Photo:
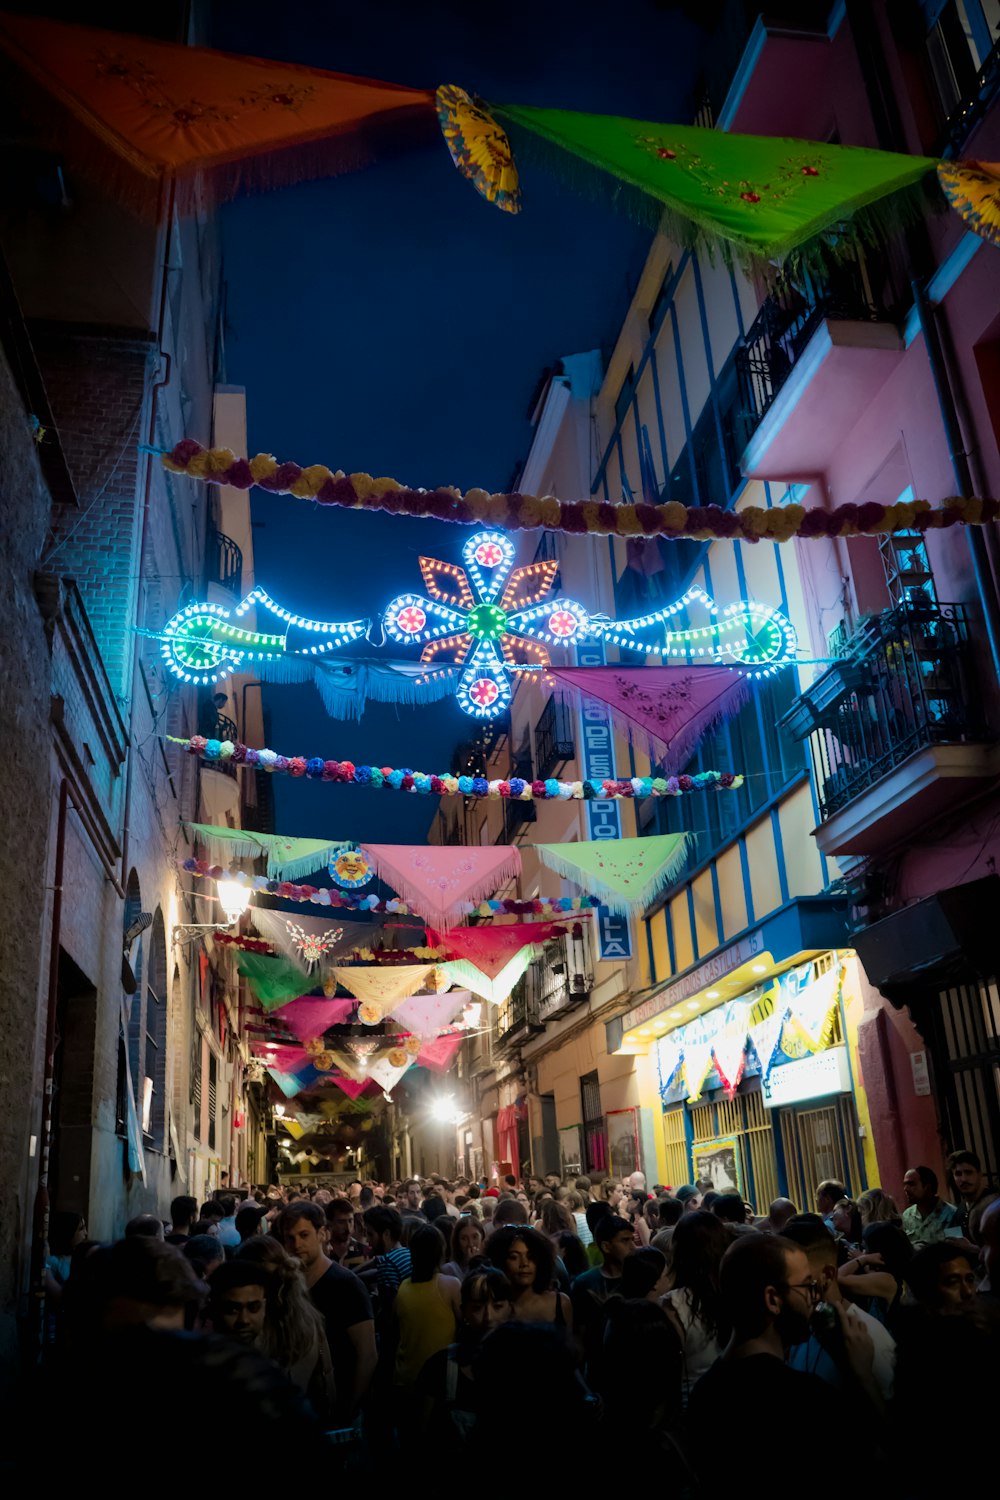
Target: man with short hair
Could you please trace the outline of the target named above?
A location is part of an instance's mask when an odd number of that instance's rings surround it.
[[[624,1261],[635,1252],[634,1230],[629,1220],[609,1212],[591,1215],[588,1209],[587,1216],[602,1263],[576,1277],[572,1284],[573,1328],[583,1344],[589,1380],[596,1390],[600,1390],[603,1378],[602,1357],[608,1298],[619,1290]]]
[[[382,1205],[369,1208],[363,1217],[373,1253],[371,1265],[375,1280],[380,1289],[394,1296],[403,1280],[410,1276],[412,1267],[410,1250],[401,1244],[403,1225],[402,1216],[393,1208]]]
[[[684,1215],[684,1203],[675,1196],[665,1195],[657,1200],[658,1231],[651,1239],[651,1245],[669,1257],[671,1242],[676,1226]]]
[[[261,1221],[266,1215],[266,1209],[249,1199],[236,1213],[234,1222],[241,1245],[248,1240],[261,1233]]]
[[[807,1219],[793,1218],[785,1225],[784,1236],[803,1251],[809,1262],[810,1271],[818,1285],[820,1303],[842,1311],[849,1318],[858,1320],[867,1330],[874,1346],[872,1376],[882,1401],[888,1402],[892,1398],[896,1353],[895,1341],[884,1324],[842,1296],[838,1277],[838,1254],[836,1237],[824,1224]],[[843,1345],[839,1337],[839,1323],[830,1323],[827,1313],[825,1318],[814,1316],[808,1339],[791,1347],[787,1361],[791,1368],[815,1374],[830,1385],[840,1388],[853,1376],[845,1366]]]
[[[816,1211],[822,1218],[828,1229],[835,1233],[835,1227],[832,1219],[833,1211],[840,1200],[848,1196],[847,1190],[844,1184],[832,1179],[825,1179],[818,1184],[815,1191],[815,1199]]]
[[[224,1247],[237,1247],[240,1243],[240,1238],[235,1221],[237,1200],[234,1194],[220,1194],[217,1201],[222,1211],[217,1230],[219,1240]]]
[[[766,1218],[759,1223],[759,1228],[765,1232],[781,1234],[787,1222],[797,1214],[797,1207],[789,1198],[779,1197],[771,1202]]]
[[[691,1184],[684,1184],[677,1188],[674,1195],[677,1200],[681,1202],[685,1213],[698,1211],[702,1205],[702,1195],[698,1187]]]
[[[302,1265],[311,1299],[324,1318],[333,1365],[337,1400],[337,1422],[341,1427],[353,1425],[378,1363],[371,1303],[367,1291],[357,1276],[332,1261],[326,1253],[327,1230],[325,1213],[317,1205],[304,1201],[289,1204],[282,1212],[275,1226],[275,1233],[288,1253],[296,1257]]]
[[[550,1171],[545,1174],[543,1180],[538,1186],[538,1190],[547,1190],[553,1193],[562,1185],[562,1179],[559,1173]]]
[[[406,1210],[412,1213],[421,1213],[423,1196],[419,1179],[412,1178],[402,1183],[402,1192]]]
[[[734,1332],[725,1353],[693,1387],[687,1411],[689,1440],[686,1450],[707,1492],[718,1487],[720,1413],[765,1410],[780,1417],[782,1467],[789,1475],[807,1475],[811,1496],[831,1500],[842,1493],[842,1475],[837,1464],[816,1464],[817,1421],[822,1421],[822,1431],[850,1444],[852,1453],[865,1452],[872,1409],[850,1407],[841,1392],[824,1385],[815,1375],[790,1369],[785,1361],[787,1350],[807,1338],[818,1289],[805,1253],[790,1241],[775,1235],[755,1234],[739,1237],[726,1252],[721,1263],[719,1290]],[[845,1345],[845,1359],[858,1379],[871,1374],[872,1344],[866,1328],[837,1309],[836,1314]]]
[[[628,1189],[632,1193],[641,1193],[644,1198],[648,1197],[645,1174],[637,1170],[630,1174],[627,1180]]]
[[[967,1309],[976,1297],[978,1286],[972,1254],[961,1246],[943,1240],[920,1246],[914,1255],[907,1270],[907,1281],[916,1300],[926,1311],[942,1314],[953,1314]]]
[[[262,1264],[240,1259],[220,1264],[213,1272],[209,1280],[210,1295],[209,1312],[214,1331],[245,1346],[257,1346],[263,1332],[266,1313],[266,1290],[269,1273]]]
[[[1000,1193],[990,1187],[977,1154],[967,1149],[960,1149],[949,1155],[946,1166],[955,1192],[958,1196],[962,1217],[962,1228],[965,1239],[976,1245],[982,1245],[981,1227],[982,1217],[986,1208],[1000,1197]]]
[[[461,1214],[454,1201],[455,1195],[454,1185],[444,1179],[439,1179],[437,1183],[437,1192],[444,1202],[448,1216],[454,1219],[459,1219]]]
[[[124,1233],[126,1238],[145,1237],[164,1241],[164,1229],[162,1221],[152,1214],[145,1213],[135,1216],[127,1222]]]
[[[527,1225],[529,1220],[528,1211],[524,1204],[514,1197],[500,1199],[497,1203],[493,1216],[493,1228],[497,1229],[505,1225]]]
[[[902,1228],[914,1247],[939,1243],[945,1239],[954,1237],[947,1232],[955,1229],[961,1238],[961,1211],[954,1205],[938,1198],[938,1179],[933,1170],[925,1165],[907,1169],[903,1181],[904,1192],[909,1205],[902,1213]]]
[[[364,1248],[354,1234],[355,1222],[355,1210],[350,1200],[342,1198],[332,1200],[324,1209],[328,1235],[326,1252],[330,1259],[349,1269],[364,1263],[367,1258]]]
[[[170,1204],[171,1227],[171,1235],[189,1236],[191,1225],[197,1217],[198,1202],[195,1197],[188,1195],[182,1195],[174,1198]]]

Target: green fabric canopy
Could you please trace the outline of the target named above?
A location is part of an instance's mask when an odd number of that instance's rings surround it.
[[[241,951],[237,965],[239,973],[245,977],[252,991],[266,1011],[275,1010],[303,992],[303,977],[301,971],[285,959]]]
[[[550,845],[535,845],[534,850],[544,865],[601,899],[613,912],[625,916],[641,913],[657,895],[671,884],[685,862],[692,836],[688,832],[644,837]]]
[[[267,859],[266,874],[271,879],[296,881],[325,868],[332,856],[348,846],[348,841],[301,838],[188,822],[184,826],[205,848],[211,863],[224,864],[231,858],[254,858],[266,853]]]
[[[781,259],[808,241],[902,189],[912,186],[937,167],[934,159],[783,138],[730,134],[722,131],[559,110],[495,104],[495,113],[662,203],[673,217],[666,230],[683,243],[719,239],[753,260]],[[887,206],[865,225],[863,237],[870,237],[879,219],[900,215],[899,205],[890,212]]]

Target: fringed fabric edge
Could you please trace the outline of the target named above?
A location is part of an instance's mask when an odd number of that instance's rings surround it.
[[[555,873],[599,896],[603,904],[615,915],[629,917],[642,913],[654,899],[671,885],[685,864],[694,838],[689,832],[678,836],[680,841],[664,862],[651,872],[643,886],[633,896],[625,896],[603,881],[599,876],[575,863],[569,855],[574,845],[565,845],[566,853],[559,846],[547,845],[534,845],[535,851],[542,863]]]
[[[518,877],[522,870],[520,852],[515,846],[508,846],[505,857],[448,901],[436,900],[418,883],[413,882],[390,858],[378,852],[378,846],[361,845],[362,851],[370,861],[379,879],[395,890],[400,898],[414,911],[441,927],[446,928],[462,916],[462,905],[467,902],[476,904],[493,896],[497,890]]]

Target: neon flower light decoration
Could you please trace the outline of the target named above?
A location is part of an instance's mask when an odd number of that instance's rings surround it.
[[[386,634],[396,644],[422,644],[421,661],[431,665],[440,657],[465,666],[456,688],[460,708],[476,718],[493,719],[504,711],[512,698],[511,676],[516,671],[549,665],[548,646],[570,647],[600,638],[625,650],[668,657],[700,658],[745,669],[748,676],[768,675],[793,658],[797,643],[793,626],[781,612],[752,601],[739,601],[721,608],[697,585],[672,604],[640,617],[616,621],[590,614],[575,599],[547,597],[558,569],[557,560],[538,561],[512,570],[514,547],[502,532],[473,534],[461,549],[465,568],[421,556],[418,563],[430,597],[409,593],[394,598],[382,618]],[[697,628],[671,624],[672,619],[691,606],[704,607],[709,622]]]
[[[459,706],[470,716],[490,721],[504,712],[512,699],[514,674],[550,665],[549,647],[572,647],[597,638],[628,652],[731,666],[750,676],[767,676],[794,658],[797,644],[792,624],[781,612],[754,601],[737,601],[720,607],[697,585],[678,600],[641,616],[618,621],[591,614],[574,599],[549,596],[559,565],[554,558],[514,567],[515,546],[501,531],[481,531],[468,538],[461,551],[464,567],[423,556],[418,560],[427,594],[404,593],[391,600],[382,618],[386,636],[396,645],[420,645],[420,661],[432,671],[445,662],[462,669],[456,689]],[[254,662],[316,660],[366,637],[370,621],[363,619],[329,623],[293,615],[256,586],[233,611],[211,603],[190,604],[163,627],[162,652],[167,667],[183,681],[207,686]],[[251,630],[237,623],[255,604],[260,604],[284,625],[281,634]],[[683,624],[679,616],[691,607],[707,621],[697,626]]]
[[[342,622],[322,622],[294,615],[272,600],[263,588],[255,587],[232,611],[211,603],[192,603],[172,617],[164,627],[161,651],[168,670],[185,682],[204,685],[219,682],[249,662],[282,657],[319,657],[364,638],[370,622],[366,619]],[[232,623],[245,615],[258,603],[283,623],[283,633],[264,633]],[[301,645],[292,646],[289,639],[292,630],[301,630],[307,634]]]

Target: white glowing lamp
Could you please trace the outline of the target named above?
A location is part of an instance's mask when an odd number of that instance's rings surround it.
[[[229,925],[236,923],[249,905],[251,893],[247,887],[235,881],[221,880],[217,882],[217,896],[225,914]]]

